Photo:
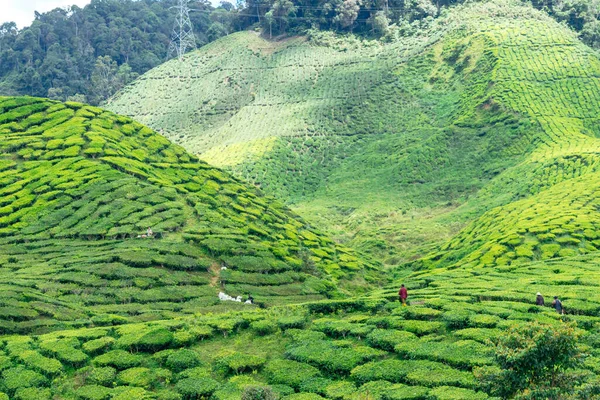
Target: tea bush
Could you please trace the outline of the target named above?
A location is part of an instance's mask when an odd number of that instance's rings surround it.
[[[291,360],[274,360],[267,363],[264,369],[265,375],[270,383],[275,384],[283,384],[298,389],[302,382],[310,378],[321,376],[320,371],[316,368],[307,364]]]
[[[186,378],[179,381],[175,386],[176,390],[182,395],[183,399],[190,400],[208,397],[214,392],[216,391],[219,386],[219,382],[207,377],[201,378]]]

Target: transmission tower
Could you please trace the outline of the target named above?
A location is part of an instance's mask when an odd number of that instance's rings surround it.
[[[189,15],[190,10],[188,6],[189,0],[178,0],[178,5],[173,7],[177,10],[177,16],[171,37],[168,54],[168,58],[169,60],[175,53],[181,62],[185,53],[189,50],[196,49],[196,40],[193,31],[193,27]]]

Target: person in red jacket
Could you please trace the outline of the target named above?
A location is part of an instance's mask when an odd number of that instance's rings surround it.
[[[402,302],[403,306],[406,306],[406,301],[408,296],[407,291],[407,290],[404,284],[402,284],[398,294],[399,294],[399,300]]]

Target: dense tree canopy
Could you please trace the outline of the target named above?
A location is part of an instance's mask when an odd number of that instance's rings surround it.
[[[7,95],[25,94],[64,100],[72,99],[97,104],[106,99],[137,76],[165,61],[176,12],[172,10],[177,0],[92,0],[91,4],[83,8],[75,6],[36,14],[32,25],[21,30],[12,21],[0,24],[0,94]],[[444,8],[465,0],[238,0],[236,4],[223,0],[216,9],[206,0],[190,0],[191,16],[198,47],[233,32],[255,26],[262,27],[269,36],[300,33],[309,28],[332,30],[376,36],[405,35],[413,34],[442,12]],[[600,48],[600,0],[524,0],[547,12],[580,33],[581,39],[592,47]]]
[[[0,92],[4,94],[24,94],[66,99],[83,94],[87,101],[97,104],[136,76],[165,61],[175,14],[170,8],[175,4],[175,0],[92,0],[91,4],[83,8],[75,6],[64,9],[58,8],[43,14],[36,13],[32,25],[19,31],[14,23],[6,22],[0,26]],[[229,33],[232,28],[229,20],[213,17],[212,13],[219,13],[225,10],[215,9],[205,1],[195,1],[192,5],[196,11],[191,16],[199,46]]]

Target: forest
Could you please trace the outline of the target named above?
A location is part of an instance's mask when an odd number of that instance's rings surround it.
[[[138,76],[166,61],[172,28],[175,21],[174,0],[93,0],[88,6],[60,8],[44,13],[36,13],[32,25],[19,30],[14,22],[4,21],[0,27],[0,94],[41,96],[59,100],[73,100],[98,105]],[[261,29],[268,38],[304,33],[308,29],[320,29],[347,32],[393,41],[401,37],[415,35],[427,28],[433,20],[446,12],[447,7],[463,0],[240,0],[235,4],[223,0],[217,8],[206,1],[189,1],[191,18],[198,47],[231,33],[252,28]],[[600,48],[600,0],[522,0],[532,2],[535,7],[544,10],[579,33],[584,42],[594,48]]]

